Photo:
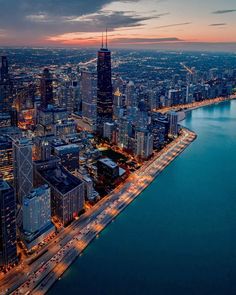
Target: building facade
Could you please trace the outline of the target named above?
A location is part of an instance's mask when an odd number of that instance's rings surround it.
[[[11,110],[13,99],[13,95],[12,90],[13,92],[13,87],[12,82],[9,76],[8,69],[8,61],[6,56],[1,56],[0,59],[0,115],[1,113],[5,114],[9,114]],[[1,123],[0,121],[0,125],[1,127]],[[1,121],[1,117],[0,119]]]
[[[82,103],[82,115],[83,119],[87,121],[88,123],[92,125],[96,123],[97,111],[97,85],[97,81],[95,76],[92,72],[85,70],[84,69],[81,73],[80,87]]]
[[[137,129],[135,132],[135,144],[136,142],[135,151],[135,155],[139,158],[143,160],[145,160],[149,158],[152,155],[153,151],[153,137],[151,133],[147,130],[143,130]]]
[[[23,230],[30,233],[36,233],[36,232],[41,230],[49,224],[51,223],[51,198],[50,189],[48,185],[43,185],[39,187],[32,190],[29,195],[28,195],[24,198],[23,209]]]
[[[17,257],[16,236],[16,203],[15,199],[14,190],[6,181],[0,180],[0,267],[7,267],[17,262]]]
[[[68,170],[72,172],[79,168],[79,146],[76,144],[69,144],[60,146],[54,148],[54,154],[60,158],[61,160],[61,164]]]
[[[178,113],[173,111],[169,111],[167,115],[169,120],[169,135],[170,137],[174,137],[178,136]]]
[[[52,76],[49,70],[50,69],[45,68],[42,75],[40,83],[41,104],[42,109],[43,108],[48,108],[46,107],[50,104],[53,104],[53,81]]]
[[[13,141],[13,156],[14,178],[14,186],[18,204],[21,205],[23,204],[23,200],[25,196],[29,194],[33,187],[33,173],[32,150],[32,143],[29,139],[25,138],[21,138]]]
[[[84,208],[84,184],[81,180],[74,176],[70,173],[64,168],[56,163],[50,166],[42,164],[39,160],[36,164],[34,173],[35,177],[35,184],[38,185],[46,183],[48,184],[51,190],[51,201],[52,217],[54,217],[64,226],[66,226],[76,218]]]
[[[101,48],[98,52],[97,61],[97,130],[99,134],[103,135],[103,125],[107,122],[111,122],[113,113],[113,100],[112,87],[111,64],[111,51],[107,47],[107,43],[104,48],[103,43]]]

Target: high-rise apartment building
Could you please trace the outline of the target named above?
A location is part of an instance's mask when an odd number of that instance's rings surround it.
[[[168,138],[169,126],[169,121],[167,117],[163,115],[156,113],[152,113],[151,120],[151,126],[150,126],[153,137],[153,146],[155,149],[159,149],[166,144]]]
[[[113,98],[113,120],[116,120],[122,117],[124,112],[124,97],[121,92],[119,88],[118,87],[114,93]]]
[[[55,104],[56,104],[60,107],[66,109],[69,114],[73,113],[74,111],[78,110],[79,91],[79,87],[77,81],[66,81],[57,89],[57,93],[55,99]]]
[[[118,146],[122,149],[128,149],[129,139],[129,135],[131,134],[132,130],[131,122],[130,122],[126,116],[124,116],[118,120]]]
[[[103,137],[109,140],[109,141],[112,140],[113,134],[114,129],[115,131],[116,125],[115,123],[110,123],[108,122],[104,124],[103,135]]]
[[[133,107],[137,105],[137,98],[135,92],[135,87],[133,82],[131,81],[129,81],[126,86],[125,94],[126,96],[126,105],[129,106]]]
[[[172,137],[176,137],[178,134],[178,113],[173,111],[169,111],[167,115],[169,120],[169,135]]]
[[[135,143],[136,141],[135,155],[140,158],[144,160],[145,159],[147,159],[152,155],[153,151],[153,137],[151,133],[147,130],[145,130],[137,129],[135,132]]]
[[[49,186],[45,184],[32,190],[29,195],[24,198],[23,207],[22,212],[23,210],[23,221],[21,231],[21,237],[28,250],[35,246],[41,242],[49,235],[55,231],[55,227],[51,221],[51,194]]]
[[[43,185],[33,190],[24,198],[23,209],[23,230],[29,233],[35,233],[39,231],[51,223],[51,204],[50,189],[48,185]]]

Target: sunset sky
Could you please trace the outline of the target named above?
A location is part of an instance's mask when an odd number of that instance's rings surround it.
[[[99,46],[101,38],[101,32],[108,28],[109,44],[114,47],[128,47],[151,48],[159,45],[168,44],[173,47],[196,46],[207,43],[228,43],[217,45],[228,47],[236,50],[236,0],[136,0],[115,1],[109,0],[20,0],[0,0],[0,45],[12,45],[45,46],[49,45],[62,46]]]

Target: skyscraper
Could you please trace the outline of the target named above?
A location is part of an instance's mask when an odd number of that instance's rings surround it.
[[[14,178],[14,185],[18,204],[22,205],[24,197],[29,194],[31,190],[33,187],[33,174],[32,151],[32,143],[26,138],[22,138],[14,141],[13,142],[13,156]]]
[[[1,56],[0,63],[0,113],[9,113],[11,109],[12,103],[12,83],[9,77],[8,70],[8,61],[6,56]]]
[[[49,235],[54,232],[55,228],[51,220],[51,195],[49,185],[45,184],[41,186],[32,190],[29,195],[24,198],[23,207],[23,224],[21,232],[21,237],[28,250],[35,246],[41,242]]]
[[[0,178],[3,178],[3,180],[12,181],[13,179],[12,171],[13,167],[12,168],[13,163],[12,154],[12,140],[10,136],[8,135],[0,135]]]
[[[0,75],[0,79],[1,81],[5,81],[9,79],[8,70],[8,61],[6,56],[1,56],[1,60]]]
[[[103,39],[102,40],[102,48],[98,51],[97,66],[97,129],[98,133],[102,135],[104,123],[112,121],[113,107],[112,105],[113,101],[112,89],[111,68],[111,53],[109,49],[108,51],[107,44],[107,33],[106,36],[106,43],[104,48]]]
[[[147,159],[152,155],[153,151],[153,137],[151,133],[147,130],[143,129],[137,129],[135,132],[135,139],[136,143],[135,154],[136,156],[142,159]]]
[[[129,81],[126,86],[125,95],[126,93],[126,105],[129,106],[133,107],[136,106],[137,102],[137,98],[135,92],[135,87],[133,82],[131,81]]]
[[[23,205],[23,230],[29,233],[35,233],[41,230],[50,224],[51,224],[51,197],[50,190],[49,186],[45,184],[31,191],[30,194],[25,197]]]
[[[169,120],[169,135],[172,137],[176,137],[178,134],[178,113],[173,111],[169,111],[167,115]]]
[[[42,75],[40,87],[41,97],[41,107],[43,108],[47,108],[48,104],[53,104],[53,87],[52,83],[53,81],[52,76],[48,68],[45,68]]]
[[[123,116],[124,110],[124,101],[123,96],[118,87],[114,93],[113,100],[113,120],[116,120]]]
[[[109,139],[107,140],[112,140],[113,133],[114,129],[115,131],[116,125],[115,123],[110,123],[108,122],[104,124],[103,135],[103,137]]]
[[[118,123],[118,131],[119,129],[118,138],[118,146],[122,149],[128,149],[129,139],[129,134],[131,133],[131,129],[132,129],[131,123],[126,116],[122,116],[124,117],[119,118]]]
[[[0,180],[0,267],[7,267],[17,261],[16,235],[16,203],[15,201],[14,190],[6,181]]]
[[[150,126],[153,137],[153,146],[155,149],[159,149],[160,148],[167,142],[169,129],[169,121],[165,115],[160,114],[156,113],[152,113],[151,116],[151,124]]]
[[[57,99],[56,104],[61,107],[66,109],[69,114],[73,113],[78,107],[77,104],[78,104],[79,88],[77,84],[77,81],[65,81],[57,90],[56,101]]]
[[[81,93],[82,105],[82,115],[85,120],[90,124],[93,125],[93,123],[96,123],[96,118],[97,114],[96,111],[97,107],[96,102],[96,90],[95,92],[96,87],[94,84],[96,83],[96,79],[95,75],[91,72],[84,70],[81,73],[80,89]]]

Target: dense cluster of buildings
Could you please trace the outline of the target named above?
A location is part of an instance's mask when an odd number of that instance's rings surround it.
[[[74,72],[70,67],[63,69],[62,73],[45,68],[41,75],[37,74],[34,80],[24,77],[14,80],[9,73],[8,60],[6,56],[2,56],[0,62],[0,268],[6,268],[17,263],[17,238],[22,241],[27,250],[34,248],[45,238],[61,226],[67,226],[84,211],[85,201],[95,203],[100,197],[96,189],[96,184],[104,186],[114,184],[126,174],[126,170],[119,166],[114,160],[102,156],[96,144],[103,142],[129,154],[138,161],[149,159],[155,150],[159,150],[179,134],[178,118],[179,114],[173,111],[163,114],[157,111],[159,108],[179,105],[219,96],[227,96],[232,93],[233,83],[236,79],[236,73],[232,72],[228,80],[221,77],[216,77],[213,71],[205,78],[194,69],[188,69],[185,82],[175,75],[170,83],[154,85],[152,80],[148,86],[112,75],[111,51],[107,47],[107,39],[98,52],[97,61],[97,72],[83,66]]]

